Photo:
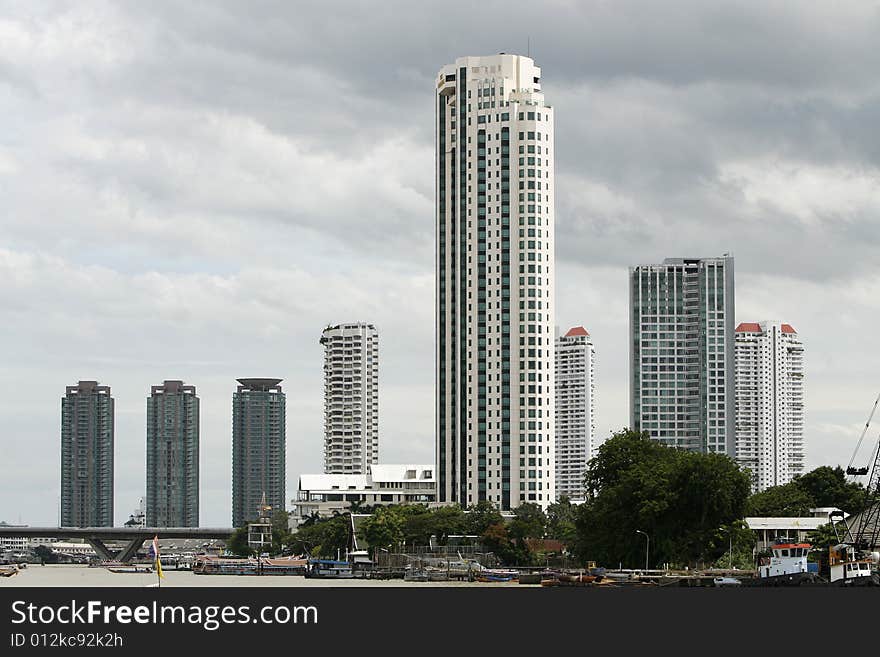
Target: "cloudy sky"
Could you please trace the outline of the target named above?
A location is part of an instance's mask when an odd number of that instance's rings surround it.
[[[322,468],[322,351],[317,339],[327,322],[373,321],[381,332],[381,457],[386,462],[433,460],[433,81],[438,68],[460,56],[530,51],[542,71],[542,86],[556,113],[558,325],[586,325],[596,342],[599,436],[628,423],[626,266],[673,256],[735,255],[738,321],[782,319],[796,326],[807,348],[807,466],[847,462],[878,390],[876,338],[880,317],[880,49],[880,10],[875,2],[531,2],[357,3],[255,2],[0,2],[0,419],[0,520],[53,525],[58,519],[60,399],[66,385],[93,378],[111,386],[116,400],[116,520],[123,523],[144,491],[145,401],[150,385],[178,377],[197,386],[202,403],[201,524],[227,525],[230,513],[231,397],[237,376],[280,377],[287,393],[288,497],[295,493],[298,474]]]

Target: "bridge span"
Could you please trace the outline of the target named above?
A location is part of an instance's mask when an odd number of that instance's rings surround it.
[[[199,538],[228,540],[236,530],[232,528],[156,527],[108,527],[86,528],[60,527],[8,527],[0,526],[0,537],[36,537],[66,539],[76,538],[83,539],[93,547],[101,559],[126,562],[134,557],[145,541],[157,536],[161,539],[184,538]],[[125,547],[117,551],[111,550],[104,541],[128,541]]]

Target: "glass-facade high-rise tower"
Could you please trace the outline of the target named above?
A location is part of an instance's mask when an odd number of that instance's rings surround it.
[[[734,260],[726,255],[718,258],[668,258],[660,264],[631,266],[629,277],[630,309],[630,390],[631,426],[670,446],[706,452],[720,452],[735,457],[734,340]]]
[[[185,385],[180,380],[166,380],[163,384],[151,386],[151,396],[147,399],[146,512],[146,521],[148,527],[199,527],[199,399],[194,385]]]
[[[554,497],[554,176],[554,115],[541,90],[541,71],[530,58],[511,54],[460,58],[440,70],[435,83],[436,173],[436,357],[438,500],[469,506],[485,499],[504,510],[529,501],[546,506]]]
[[[114,403],[109,386],[100,386],[97,381],[79,381],[77,385],[67,387],[61,405],[61,495],[60,522],[63,527],[112,527],[114,520]]]
[[[258,518],[264,493],[266,503],[274,510],[285,510],[286,463],[285,398],[280,385],[281,379],[255,378],[242,378],[233,397],[233,472],[232,519],[234,527],[239,527]]]

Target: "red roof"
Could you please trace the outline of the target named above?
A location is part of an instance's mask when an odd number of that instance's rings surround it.
[[[589,334],[585,328],[581,326],[571,328],[563,337],[589,336]]]
[[[798,333],[796,331],[791,325],[787,324],[782,324],[781,327],[781,331],[784,333],[794,334]]]
[[[734,331],[738,333],[743,332],[756,332],[760,333],[761,331],[760,325],[757,323],[753,323],[743,322],[738,325]]]

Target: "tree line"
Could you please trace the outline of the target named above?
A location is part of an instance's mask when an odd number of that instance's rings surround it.
[[[513,517],[506,520],[490,502],[482,501],[466,510],[456,505],[431,508],[420,504],[366,506],[355,502],[348,511],[325,518],[313,513],[291,533],[285,511],[274,514],[272,554],[301,554],[332,559],[352,548],[352,526],[350,513],[370,513],[358,526],[358,540],[374,551],[403,552],[409,547],[447,544],[453,536],[456,541],[478,543],[509,565],[531,565],[543,562],[541,538],[558,540],[581,565],[591,560],[607,567],[644,565],[647,552],[651,568],[667,564],[673,567],[731,564],[743,568],[752,568],[754,536],[741,520],[747,516],[803,516],[815,507],[836,506],[851,514],[859,512],[864,501],[864,487],[847,481],[842,468],[821,467],[796,478],[791,482],[750,496],[750,476],[725,454],[699,453],[671,448],[649,438],[648,434],[624,429],[601,444],[585,475],[585,500],[575,505],[565,497],[543,508],[530,502],[513,509]],[[227,546],[235,554],[249,554],[246,528],[241,528]]]

